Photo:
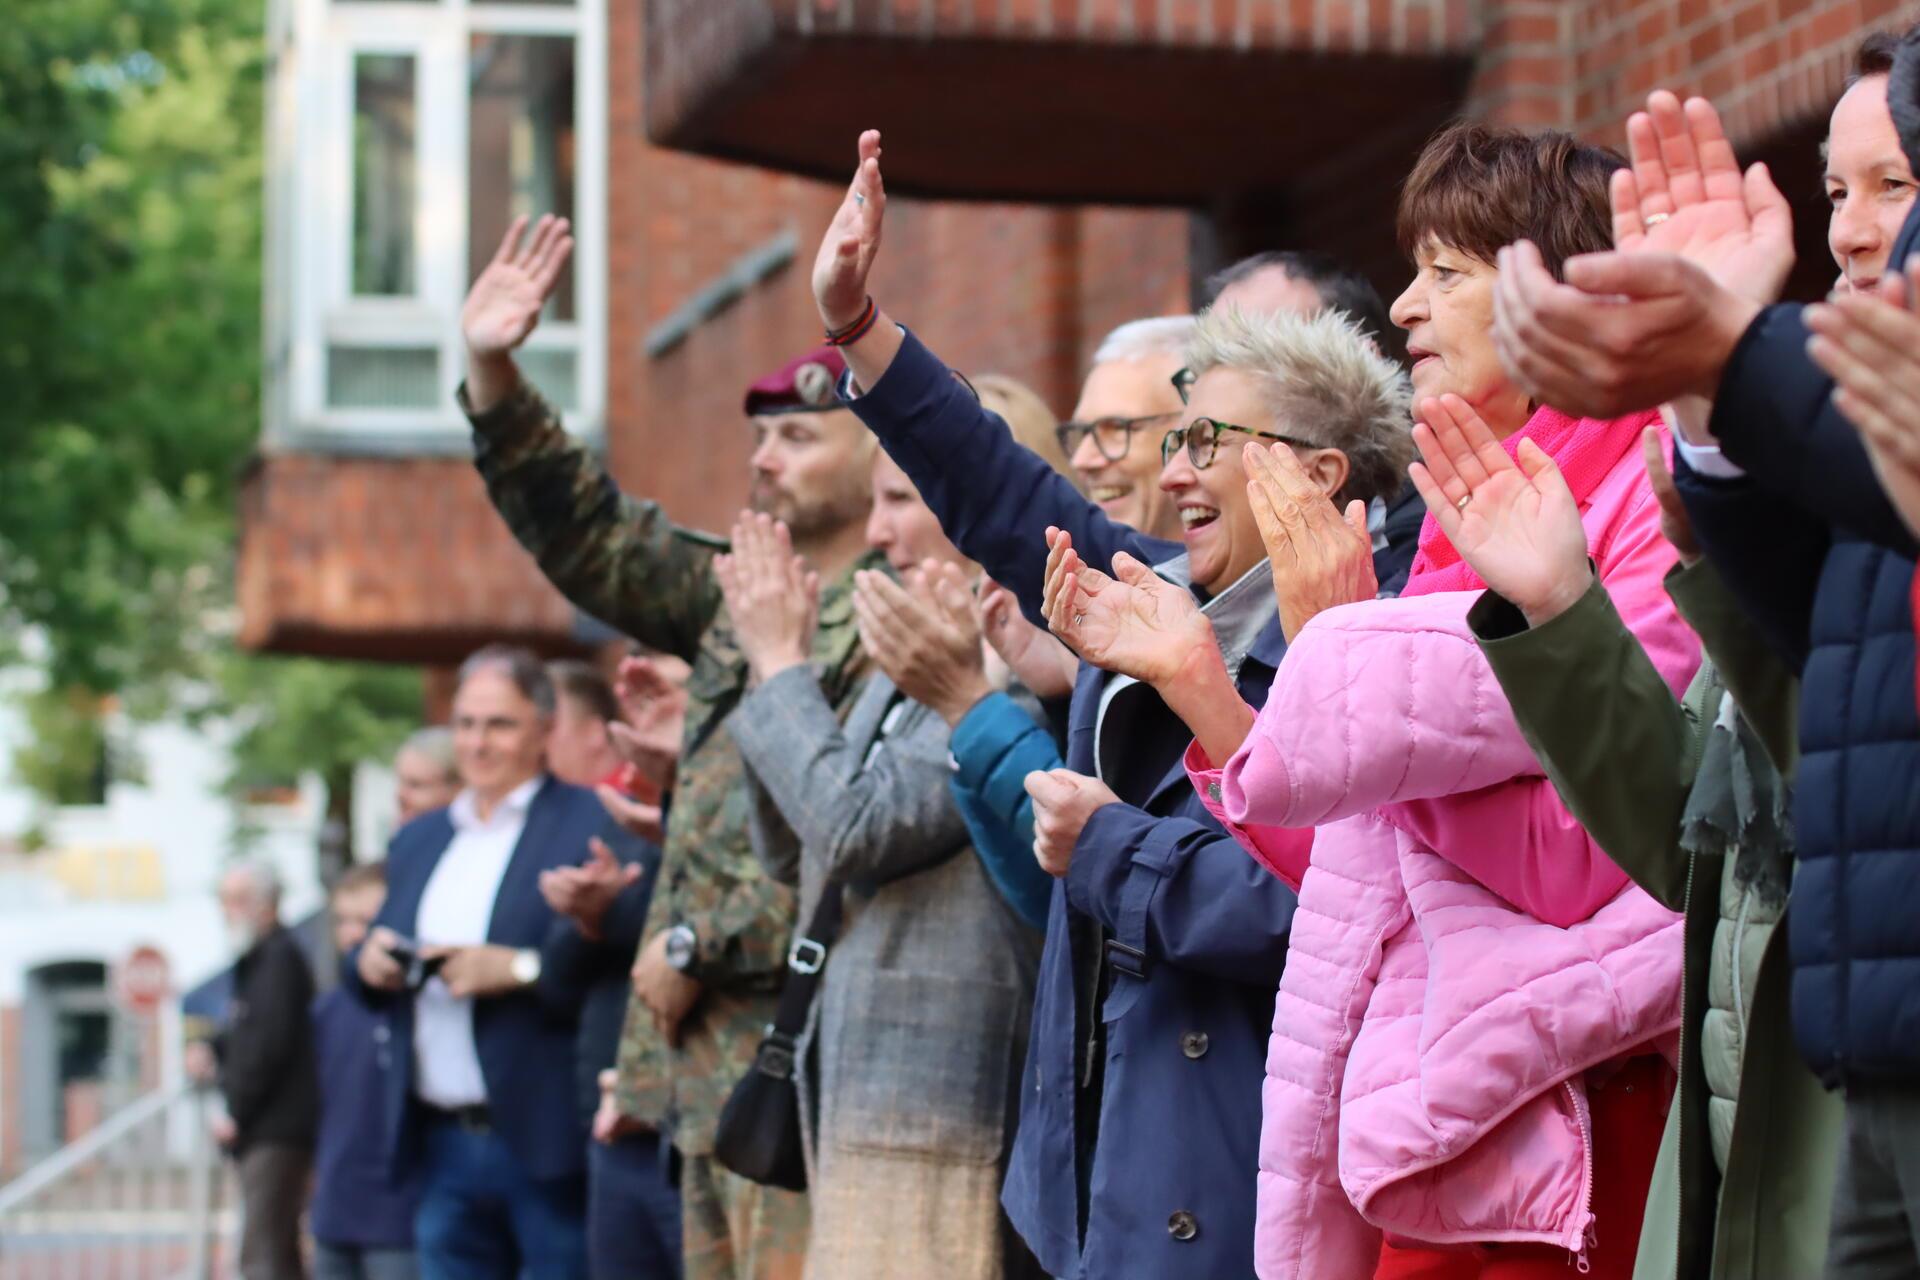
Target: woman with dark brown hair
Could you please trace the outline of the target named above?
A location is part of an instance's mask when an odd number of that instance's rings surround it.
[[[1349,566],[1368,553],[1280,453],[1248,449],[1247,472],[1291,642],[1258,713],[1236,694],[1195,610],[1149,582],[1110,578],[1064,554],[1049,568],[1049,622],[1088,660],[1150,683],[1196,735],[1187,763],[1197,791],[1250,853],[1300,893],[1266,1066],[1255,1255],[1263,1279],[1488,1280],[1585,1275],[1628,1277],[1674,1075],[1658,1048],[1680,1024],[1681,920],[1638,888],[1568,814],[1519,728],[1469,623],[1499,602],[1429,516],[1401,599],[1361,599]],[[1408,336],[1423,453],[1467,437],[1489,463],[1504,449],[1528,476],[1556,471],[1566,480],[1598,582],[1676,693],[1699,665],[1698,645],[1661,587],[1673,559],[1636,446],[1657,414],[1593,421],[1534,404],[1501,369],[1492,334],[1497,251],[1518,239],[1533,240],[1556,272],[1569,256],[1612,247],[1607,183],[1620,158],[1568,137],[1455,124],[1431,141],[1403,190],[1399,234],[1418,272],[1391,312]],[[1486,532],[1467,469],[1421,478],[1467,550]]]

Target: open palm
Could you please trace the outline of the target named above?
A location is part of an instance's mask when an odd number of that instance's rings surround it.
[[[519,347],[536,327],[541,310],[556,287],[573,246],[568,220],[547,215],[540,219],[524,247],[521,243],[528,221],[524,215],[514,220],[492,260],[473,284],[462,310],[462,332],[470,351],[479,356],[499,355]]]
[[[1554,462],[1530,440],[1521,441],[1518,461],[1509,456],[1484,422],[1457,396],[1425,401],[1413,436],[1425,463],[1412,468],[1413,478],[1445,536],[1467,564],[1495,591],[1535,619],[1544,619],[1576,599],[1590,580],[1586,537],[1575,497]]]
[[[1116,577],[1089,567],[1069,551],[1057,589],[1049,591],[1048,610],[1050,628],[1093,665],[1158,686],[1177,674],[1197,643],[1211,643],[1210,628],[1188,591],[1155,575],[1148,567],[1123,553],[1115,557]]]
[[[867,281],[881,242],[886,197],[880,169],[880,132],[870,129],[861,135],[858,145],[859,157],[856,173],[822,240],[813,270],[812,283],[820,316],[829,330],[843,329],[861,316],[869,290]]]
[[[1633,114],[1627,126],[1632,166],[1615,172],[1610,189],[1615,246],[1621,252],[1674,253],[1706,269],[1722,286],[1765,305],[1775,300],[1794,261],[1790,207],[1762,164],[1743,173],[1715,108],[1703,98],[1681,102],[1664,89],[1649,96],[1647,111]]]

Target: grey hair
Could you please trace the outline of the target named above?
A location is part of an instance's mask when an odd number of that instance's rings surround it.
[[[1197,322],[1192,314],[1139,319],[1122,324],[1107,335],[1096,350],[1092,363],[1096,365],[1112,362],[1131,362],[1166,356],[1181,357],[1192,340]]]
[[[269,904],[278,905],[283,891],[283,882],[278,868],[272,861],[256,856],[243,856],[231,860],[225,869],[225,874],[230,875],[237,873],[246,877],[258,898]]]
[[[422,757],[441,769],[448,778],[456,777],[457,767],[451,731],[446,726],[427,726],[417,730],[406,739],[397,754],[412,754]]]
[[[1390,498],[1399,491],[1414,450],[1410,432],[1411,388],[1406,374],[1378,350],[1355,319],[1333,309],[1306,318],[1295,314],[1249,315],[1232,306],[1211,309],[1200,316],[1185,361],[1197,378],[1218,367],[1235,370],[1256,379],[1279,430],[1345,453],[1350,473],[1338,500]]]
[[[523,696],[529,700],[541,716],[550,718],[556,713],[556,689],[545,664],[533,653],[524,647],[495,644],[486,646],[468,657],[459,669],[458,684],[463,685],[476,674],[485,671],[497,671],[507,676]]]

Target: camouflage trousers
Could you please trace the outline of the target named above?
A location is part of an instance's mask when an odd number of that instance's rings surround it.
[[[807,1195],[765,1187],[733,1174],[709,1155],[683,1157],[680,1182],[684,1245],[684,1280],[801,1280],[810,1232]]]

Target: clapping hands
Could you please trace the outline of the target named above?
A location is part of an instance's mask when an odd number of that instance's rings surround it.
[[[784,670],[809,662],[818,619],[820,585],[818,574],[810,570],[793,549],[787,525],[763,514],[744,512],[732,531],[732,551],[715,557],[714,570],[720,584],[736,639],[757,683],[763,683]]]

